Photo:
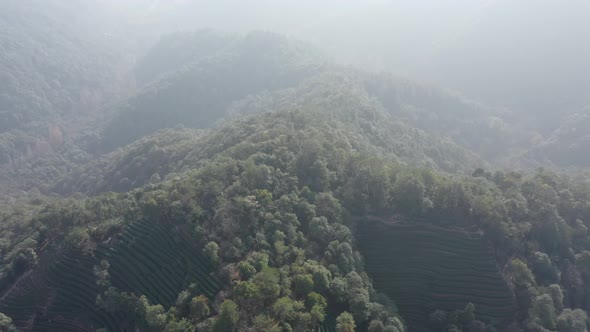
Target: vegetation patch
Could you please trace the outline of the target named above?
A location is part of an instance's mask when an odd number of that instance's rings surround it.
[[[93,331],[98,328],[105,328],[109,331],[118,331],[123,326],[132,324],[122,312],[109,312],[96,305],[96,297],[101,289],[94,271],[96,266],[103,260],[109,261],[108,269],[113,285],[124,291],[145,296],[152,301],[168,306],[173,305],[180,292],[191,284],[196,284],[198,291],[210,298],[214,297],[221,288],[220,282],[210,273],[214,270],[211,264],[187,237],[182,236],[180,229],[147,222],[138,222],[131,225],[114,239],[115,245],[100,245],[93,255],[75,251],[69,251],[55,260],[55,255],[46,254],[36,269],[22,276],[19,280],[0,300],[0,311],[12,318],[13,323],[19,330],[42,331]]]
[[[469,303],[474,303],[477,319],[499,326],[511,321],[515,308],[513,296],[508,286],[497,269],[495,261],[486,242],[476,234],[469,234],[421,223],[417,224],[386,224],[378,222],[371,222],[359,226],[358,238],[359,245],[365,259],[366,269],[372,279],[376,289],[395,299],[401,314],[406,319],[408,326],[419,329],[425,325],[425,318],[436,310],[452,311],[462,309]]]

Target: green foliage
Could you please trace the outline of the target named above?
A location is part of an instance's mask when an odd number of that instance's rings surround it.
[[[509,262],[508,268],[512,275],[512,281],[518,286],[523,286],[534,285],[535,283],[534,277],[532,273],[528,267],[526,263],[519,259],[515,259]]]
[[[567,308],[557,317],[557,330],[560,332],[580,332],[587,331],[587,326],[588,318],[587,314],[584,310],[578,309],[572,309]]]
[[[346,312],[342,312],[336,319],[336,331],[339,332],[354,332],[356,327],[355,322],[353,317],[350,313]]]
[[[4,314],[2,313],[0,313],[0,331],[7,332],[15,332],[17,331],[16,327],[12,324],[12,319]]]
[[[211,241],[204,247],[203,252],[211,261],[215,263],[219,263],[219,245],[215,242]]]
[[[292,282],[293,284],[294,291],[297,296],[304,297],[308,294],[313,290],[314,286],[312,275],[308,274],[304,275],[297,275],[294,277]]]
[[[559,281],[559,270],[555,267],[553,265],[548,255],[544,253],[539,252],[535,252],[533,256],[532,264],[534,272],[540,282],[545,283],[553,283]]]
[[[552,298],[548,295],[540,295],[533,299],[530,311],[529,312],[529,325],[534,326],[538,325],[546,329],[553,330],[556,328],[556,319],[557,317],[555,308],[553,302]]]
[[[191,298],[190,307],[190,316],[195,319],[201,320],[209,316],[211,311],[208,299],[202,295]]]
[[[280,278],[279,272],[275,269],[269,267],[265,267],[258,273],[252,278],[254,285],[258,288],[263,299],[268,302],[272,301],[278,297],[280,292],[280,288],[279,284]]]
[[[91,133],[84,142],[92,152],[118,150],[81,166],[90,156],[70,146],[54,158],[39,162],[39,177],[29,182],[66,195],[81,191],[67,199],[47,197],[32,191],[3,204],[0,213],[0,286],[10,293],[0,303],[1,309],[24,308],[19,328],[30,319],[30,308],[44,307],[53,283],[36,285],[58,275],[74,287],[57,289],[57,300],[68,297],[67,309],[81,301],[91,317],[67,316],[77,321],[120,323],[119,315],[133,313],[140,328],[158,330],[212,330],[309,331],[318,327],[332,329],[337,312],[336,329],[350,332],[357,326],[375,331],[405,331],[395,304],[378,298],[376,290],[392,297],[409,325],[429,324],[437,330],[479,331],[492,325],[504,330],[511,323],[523,328],[577,330],[586,323],[585,310],[590,309],[586,289],[590,281],[590,244],[586,224],[590,218],[590,187],[584,180],[540,170],[526,174],[484,170],[480,159],[464,146],[496,158],[500,154],[490,145],[513,146],[503,135],[513,129],[478,106],[445,94],[381,77],[321,64],[319,58],[292,42],[268,33],[221,37],[209,32],[167,36],[141,61],[136,71],[144,87],[132,98],[114,106],[100,137]],[[205,129],[228,112],[236,116],[209,130],[169,128],[179,124]],[[11,132],[0,143],[0,152],[13,150]],[[112,316],[90,310],[94,300]],[[209,317],[219,303],[212,299],[225,299],[216,318]],[[83,260],[81,271],[71,268]],[[36,298],[33,285],[41,290]],[[66,171],[69,175],[54,183]]]
[[[221,305],[218,316],[213,326],[212,331],[217,332],[226,332],[235,331],[237,323],[239,319],[238,307],[233,301],[229,300],[225,300]]]
[[[261,314],[262,315],[257,315],[254,319],[253,323],[253,327],[256,331],[267,332],[280,332],[281,330],[278,323],[273,319],[267,315]]]

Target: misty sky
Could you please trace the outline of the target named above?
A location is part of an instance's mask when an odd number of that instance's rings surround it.
[[[168,30],[208,28],[234,32],[244,32],[252,30],[271,30],[312,42],[337,61],[374,70],[387,70],[397,75],[429,82],[462,92],[468,96],[492,105],[553,111],[557,109],[571,110],[590,104],[590,74],[590,40],[587,36],[590,31],[590,21],[586,19],[590,10],[590,1],[582,0],[413,0],[319,0],[256,0],[248,1],[226,0],[211,1],[197,0],[131,0],[122,3],[114,0],[98,0],[112,3],[128,13],[134,22],[158,22]]]

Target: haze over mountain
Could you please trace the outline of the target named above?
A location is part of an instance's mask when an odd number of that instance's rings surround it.
[[[590,131],[588,61],[586,2],[522,1],[288,1],[7,0],[0,3],[0,331],[368,331],[372,332],[439,331],[588,331],[590,303]]]

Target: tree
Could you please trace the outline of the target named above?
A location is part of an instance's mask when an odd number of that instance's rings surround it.
[[[370,332],[384,332],[385,328],[382,322],[378,320],[372,320],[370,323],[367,331]]]
[[[0,313],[0,331],[3,332],[17,332],[17,328],[13,325],[12,320],[11,318],[2,313]]]
[[[201,320],[209,316],[211,311],[208,303],[208,299],[203,295],[199,295],[191,299],[190,306],[190,313],[193,318],[197,320]]]
[[[212,329],[213,332],[231,332],[235,331],[239,318],[238,307],[232,300],[226,299],[222,304],[220,308],[220,313],[215,322]]]
[[[296,275],[293,279],[293,286],[295,294],[301,297],[305,296],[313,290],[314,286],[312,275],[306,274],[304,275]]]
[[[547,254],[538,251],[533,254],[532,263],[532,267],[537,279],[546,284],[549,283],[554,283],[559,281],[559,270],[552,264],[551,260]]]
[[[316,327],[325,320],[325,314],[326,316],[325,310],[325,306],[317,305],[315,305],[311,308],[310,313],[311,323],[313,327]]]
[[[212,241],[211,241],[204,247],[203,252],[205,255],[207,257],[215,264],[219,263],[219,246],[216,242]]]
[[[327,306],[327,302],[325,298],[320,294],[315,292],[312,292],[307,295],[307,298],[305,304],[309,311],[310,310],[315,306],[319,306],[325,309]]]
[[[585,311],[581,309],[569,309],[564,309],[562,313],[558,316],[557,321],[557,330],[560,332],[584,332],[588,331],[587,328],[588,317]]]
[[[267,332],[281,332],[281,329],[277,321],[276,321],[267,315],[263,314],[261,314],[254,317],[253,324],[254,331]]]
[[[346,277],[348,293],[348,301],[350,312],[354,317],[356,321],[361,322],[366,320],[369,318],[370,310],[369,304],[370,302],[370,297],[368,291],[362,278],[356,271],[351,271],[353,272],[348,273]]]
[[[269,267],[265,267],[253,277],[252,282],[260,291],[261,296],[264,300],[269,302],[272,301],[278,297],[280,292],[280,288],[279,284],[280,280],[280,275],[278,270]]]
[[[325,313],[327,306],[327,302],[325,298],[320,294],[312,292],[307,295],[306,303],[305,304],[307,308],[310,312],[311,317],[312,325],[315,326],[319,325],[319,323],[323,322],[325,318]]]
[[[556,312],[553,303],[553,299],[548,295],[544,294],[536,297],[533,301],[529,313],[529,322],[539,325],[547,329],[554,330],[556,327]]]
[[[561,312],[563,309],[564,294],[559,284],[552,284],[547,288],[547,292],[551,297],[553,300],[554,305],[557,311],[557,312]]]
[[[339,303],[343,304],[347,302],[348,296],[348,285],[347,280],[340,276],[336,276],[332,281],[330,285],[330,292]]]
[[[247,280],[251,278],[256,272],[256,270],[253,265],[246,261],[241,261],[238,265],[238,269],[242,280]]]
[[[353,317],[350,313],[346,312],[342,312],[336,319],[336,331],[339,332],[355,332],[356,325]]]
[[[303,303],[294,300],[288,297],[281,297],[273,304],[272,309],[273,313],[278,317],[281,322],[288,322],[293,320],[296,316],[297,312],[303,308]]]
[[[534,285],[535,283],[534,277],[532,273],[526,264],[526,263],[519,259],[514,259],[509,263],[508,268],[512,275],[512,282],[518,286]]]
[[[237,299],[241,305],[250,305],[261,298],[261,294],[260,290],[254,283],[247,281],[239,281],[234,288],[234,292]]]
[[[191,332],[195,331],[195,326],[188,320],[184,318],[178,320],[177,319],[173,319],[169,320],[165,327],[164,332]]]
[[[394,199],[397,208],[406,213],[412,215],[419,214],[422,212],[424,197],[425,199],[425,186],[422,182],[416,175],[410,173],[399,175],[393,186],[394,195]]]
[[[463,326],[467,326],[468,325],[475,320],[475,307],[473,303],[468,303],[463,310],[459,310],[457,318],[458,318],[458,322]]]

